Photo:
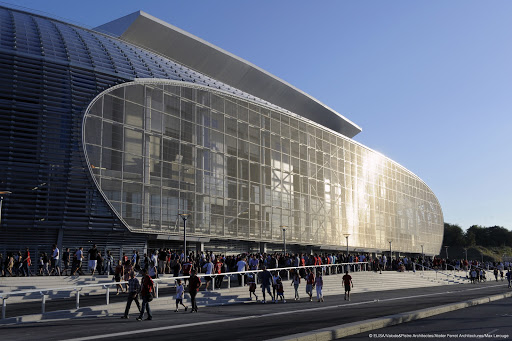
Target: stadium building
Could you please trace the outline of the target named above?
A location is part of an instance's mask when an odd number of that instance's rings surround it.
[[[250,251],[282,251],[285,237],[288,250],[346,250],[347,244],[350,250],[378,253],[389,250],[407,253],[439,254],[443,236],[443,216],[438,200],[422,180],[402,166],[352,139],[361,129],[351,121],[307,94],[250,63],[188,33],[143,12],[137,12],[91,30],[37,14],[0,7],[0,194],[1,198],[0,253],[30,247],[32,252],[49,251],[51,244],[73,248],[95,243],[116,253],[160,247],[183,248],[183,221],[178,214],[186,212],[187,247],[230,253]]]

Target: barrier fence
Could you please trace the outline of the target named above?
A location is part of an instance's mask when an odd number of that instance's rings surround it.
[[[80,301],[81,291],[85,288],[92,288],[97,287],[105,289],[105,301],[106,305],[110,305],[110,290],[112,286],[122,285],[126,285],[129,281],[114,282],[93,284],[78,285],[63,287],[26,290],[20,291],[4,292],[0,292],[0,297],[2,300],[2,319],[6,319],[6,312],[8,297],[37,293],[41,294],[41,313],[44,314],[46,309],[46,302],[50,295],[55,295],[59,292],[68,291],[75,292],[76,309],[80,309]],[[350,272],[365,271],[369,271],[369,262],[353,262],[351,263],[328,264],[292,267],[267,269],[268,271],[273,272],[277,271],[281,274],[286,273],[287,280],[291,279],[290,274],[295,271],[314,269],[328,275],[342,273],[346,270]],[[245,284],[245,275],[249,274],[253,274],[257,285],[258,283],[258,274],[265,270],[248,270],[237,272],[229,272],[218,274],[197,274],[199,278],[212,277],[212,291],[222,289],[215,287],[216,277],[222,276],[221,288],[223,283],[227,278],[227,289],[231,289],[231,281],[233,276],[241,275],[242,288]],[[184,280],[190,278],[190,276],[179,276],[175,277],[162,277],[153,279],[155,286],[155,298],[158,298],[159,292],[159,285],[166,284],[172,287],[178,279]]]

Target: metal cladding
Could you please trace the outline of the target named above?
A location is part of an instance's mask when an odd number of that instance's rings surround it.
[[[74,237],[78,240],[138,245],[152,238],[179,239],[178,213],[190,213],[187,223],[191,240],[236,241],[280,243],[285,225],[287,243],[344,249],[348,233],[350,248],[368,251],[389,250],[389,240],[394,251],[419,253],[423,244],[425,254],[435,254],[440,250],[443,234],[443,218],[440,206],[432,191],[416,176],[395,162],[327,127],[251,94],[249,89],[240,90],[172,61],[166,57],[117,38],[41,16],[0,7],[0,131],[3,137],[0,143],[0,191],[12,192],[4,196],[0,232],[13,245],[22,245],[23,240],[45,236],[45,240],[62,243]]]

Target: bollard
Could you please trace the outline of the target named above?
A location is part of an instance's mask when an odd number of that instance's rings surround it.
[[[79,289],[78,291],[77,289],[76,296],[76,309],[79,309],[80,293]]]
[[[2,319],[5,319],[6,317],[6,305],[7,297],[2,297]]]
[[[211,277],[212,291],[215,291],[215,284],[217,276],[213,276]]]
[[[48,295],[46,295],[42,293],[41,292],[42,296],[42,300],[41,313],[44,314],[45,312],[46,296]]]
[[[109,300],[110,290],[110,286],[106,286],[106,304],[109,305]]]
[[[241,278],[241,286],[244,287],[245,285],[244,280],[245,282],[245,274],[240,274]]]
[[[290,280],[290,272],[291,271],[287,270],[287,279]]]
[[[158,298],[158,294],[159,292],[158,288],[159,288],[158,282],[156,282],[155,285],[155,298]]]
[[[228,289],[232,288],[231,287],[230,282],[231,284],[231,275],[226,276],[228,277]]]

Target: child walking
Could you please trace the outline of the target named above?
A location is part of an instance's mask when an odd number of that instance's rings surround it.
[[[256,301],[258,300],[258,296],[255,294],[256,286],[256,278],[254,274],[253,273],[249,273],[247,274],[248,278],[248,282],[249,288],[250,298],[252,301],[252,295],[254,295],[256,299]]]
[[[277,299],[276,302],[280,299],[283,303],[286,303],[286,301],[284,297],[284,286],[283,286],[281,278],[277,278],[276,283]]]
[[[176,307],[175,312],[178,312],[179,310],[179,304],[180,304],[184,307],[185,311],[187,311],[188,307],[183,304],[184,287],[182,284],[181,279],[178,279],[177,281],[176,292]]]
[[[316,289],[318,302],[324,302],[322,290],[323,284],[322,272],[321,271],[317,273],[317,278],[316,276],[315,283]]]

